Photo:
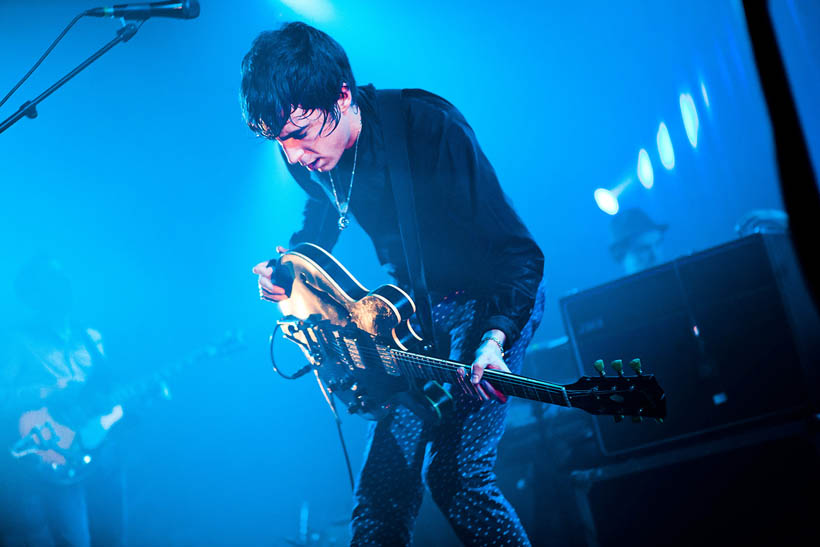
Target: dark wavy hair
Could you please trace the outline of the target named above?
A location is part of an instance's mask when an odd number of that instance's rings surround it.
[[[319,109],[324,115],[322,130],[329,120],[335,130],[341,116],[337,103],[342,84],[347,84],[354,104],[357,98],[357,87],[348,59],[342,47],[326,33],[300,22],[291,22],[274,31],[264,31],[254,40],[251,48],[242,61],[240,100],[244,118],[250,129],[260,136],[270,139],[278,137],[288,120],[294,108],[300,107],[309,113]]]

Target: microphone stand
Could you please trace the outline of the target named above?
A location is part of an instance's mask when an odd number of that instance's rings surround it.
[[[25,116],[32,119],[37,117],[38,113],[36,109],[37,105],[81,71],[119,43],[128,41],[135,35],[140,26],[135,23],[129,23],[117,30],[117,36],[50,87],[43,92],[33,100],[23,103],[18,110],[4,121],[0,123],[0,133],[2,133],[11,126]]]

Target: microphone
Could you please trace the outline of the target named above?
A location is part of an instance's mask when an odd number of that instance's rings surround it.
[[[96,17],[104,17],[123,18],[129,20],[143,20],[153,17],[165,17],[183,19],[192,19],[198,17],[200,12],[199,2],[195,0],[186,0],[178,1],[173,0],[159,2],[132,4],[122,4],[109,7],[101,7],[88,10],[85,15]]]

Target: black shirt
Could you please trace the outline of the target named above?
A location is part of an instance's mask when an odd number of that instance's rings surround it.
[[[517,337],[530,316],[543,272],[543,254],[503,193],[493,168],[481,150],[472,129],[458,110],[443,98],[421,90],[407,89],[401,93],[408,133],[408,154],[414,190],[422,250],[428,285],[433,301],[460,289],[483,304],[484,330],[496,328],[506,332],[508,348]],[[376,103],[376,90],[370,85],[359,88],[356,104],[361,108],[362,128],[349,210],[373,241],[378,258],[401,287],[409,289],[407,268],[399,233],[395,203],[388,180],[380,119]],[[338,214],[327,173],[310,172],[296,164],[287,166],[297,182],[308,194],[302,229],[291,236],[290,245],[310,241],[330,251],[339,237]],[[354,153],[353,146],[343,154],[333,174],[339,198],[343,201],[348,191]]]

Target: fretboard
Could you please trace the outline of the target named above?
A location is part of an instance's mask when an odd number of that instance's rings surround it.
[[[567,407],[571,406],[565,387],[558,384],[550,383],[500,371],[486,369],[483,378],[489,381],[495,389],[500,390],[504,395],[518,397],[544,403],[554,404]],[[464,369],[469,382],[470,367],[461,363],[429,357],[403,351],[390,349],[390,353],[400,372],[406,376],[454,384],[458,382],[458,369]]]

